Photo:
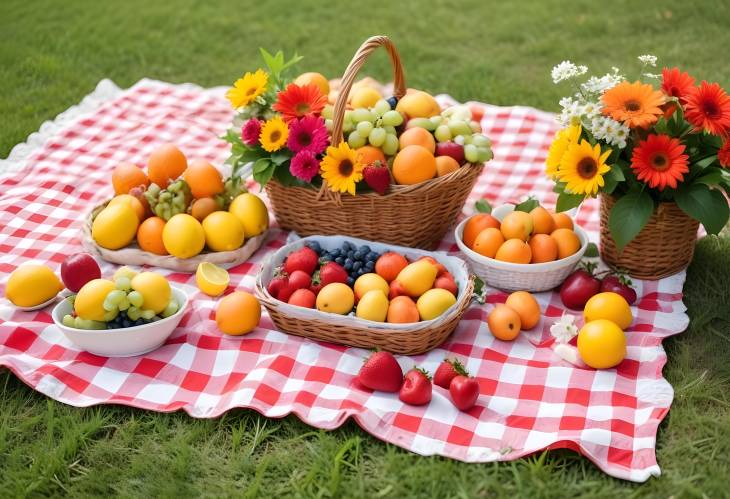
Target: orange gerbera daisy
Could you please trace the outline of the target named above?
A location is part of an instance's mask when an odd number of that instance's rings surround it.
[[[730,168],[730,138],[724,141],[722,146],[718,152],[718,159],[721,166],[725,168]]]
[[[678,139],[663,135],[650,134],[647,138],[639,143],[633,150],[631,167],[639,180],[644,182],[653,188],[657,188],[661,191],[666,187],[677,188],[677,181],[682,181],[684,174],[688,172],[688,155],[684,154],[685,147]]]
[[[686,72],[681,72],[677,67],[669,69],[665,67],[662,71],[662,91],[668,96],[675,97],[681,102],[685,102],[687,96],[694,90],[695,79]]]
[[[302,86],[292,83],[287,86],[285,90],[278,92],[277,97],[277,102],[272,106],[274,110],[279,112],[287,122],[309,115],[321,113],[327,102],[327,97],[322,94],[316,84],[309,84]]]
[[[664,95],[648,84],[644,84],[638,81],[633,83],[624,81],[608,90],[603,94],[602,99],[604,105],[603,113],[631,128],[646,128],[654,124],[663,112],[661,108],[665,101]]]
[[[694,87],[692,92],[688,96],[686,100],[685,117],[687,121],[694,125],[696,131],[704,130],[714,135],[725,136],[730,135],[730,98],[718,83],[709,83],[703,80],[699,87]]]

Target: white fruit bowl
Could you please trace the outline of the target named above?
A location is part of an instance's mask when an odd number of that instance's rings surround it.
[[[55,324],[71,342],[81,349],[100,356],[113,357],[129,357],[144,354],[156,349],[163,344],[176,328],[181,320],[188,301],[187,294],[181,289],[171,285],[173,298],[180,304],[179,310],[171,316],[148,324],[126,328],[106,330],[87,330],[68,327],[61,322],[64,316],[71,313],[73,308],[69,300],[63,300],[52,310],[52,317]]]
[[[574,230],[581,243],[580,249],[575,253],[565,258],[550,262],[530,264],[522,264],[500,261],[482,255],[468,248],[462,239],[464,228],[469,218],[458,224],[455,230],[455,239],[458,246],[466,258],[473,272],[488,285],[506,291],[513,291],[522,290],[534,292],[546,291],[557,287],[570,275],[583,256],[587,248],[589,241],[587,234],[581,227],[574,223]],[[506,215],[514,210],[515,206],[510,204],[505,204],[494,209],[492,215],[501,222]]]

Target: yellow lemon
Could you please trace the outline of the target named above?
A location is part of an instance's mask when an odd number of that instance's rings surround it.
[[[366,273],[357,278],[354,284],[354,292],[355,296],[359,301],[368,291],[375,290],[380,290],[387,296],[390,290],[388,282],[381,276],[375,273]]]
[[[595,295],[589,299],[584,308],[584,318],[587,323],[599,319],[606,319],[614,322],[617,326],[623,330],[627,329],[631,324],[633,319],[631,310],[627,301],[619,294],[612,292],[603,292]]]
[[[221,211],[215,211],[203,219],[202,225],[205,235],[206,244],[212,251],[232,251],[240,248],[244,241],[244,227],[236,216],[229,212]]]
[[[350,101],[352,108],[369,108],[374,106],[382,97],[380,93],[374,88],[366,86],[361,86],[356,88],[351,92]]]
[[[316,305],[318,310],[342,315],[346,315],[352,310],[354,303],[354,293],[350,287],[343,283],[330,283],[320,290],[316,300]]]
[[[433,287],[438,271],[437,267],[425,259],[411,263],[405,267],[398,275],[396,279],[403,287],[408,295],[415,298],[420,296]]]
[[[624,332],[614,322],[604,319],[598,319],[585,324],[578,333],[577,345],[580,356],[587,365],[596,369],[604,369],[613,367],[619,364],[626,355],[626,340]]]
[[[322,94],[326,97],[329,95],[330,88],[329,87],[329,82],[325,76],[319,73],[315,72],[307,72],[298,76],[294,81],[295,85],[304,86],[310,84],[316,85]]]
[[[30,264],[20,265],[16,270],[12,272],[7,283],[5,294],[8,300],[17,306],[22,307],[33,307],[49,300],[58,294],[64,287],[59,279],[51,269],[45,266]]]
[[[143,299],[143,304],[141,308],[152,310],[157,314],[161,313],[167,306],[171,299],[172,294],[170,285],[166,278],[160,274],[153,272],[140,272],[131,281],[131,287],[142,295]]]
[[[373,289],[364,294],[358,303],[355,316],[368,320],[380,322],[385,322],[388,310],[389,302],[384,292],[378,289]]]
[[[439,288],[435,288],[427,291],[419,298],[416,304],[421,320],[429,320],[437,318],[441,315],[456,302],[456,297],[448,290]]]
[[[109,249],[115,250],[127,246],[135,238],[139,222],[139,218],[134,208],[129,203],[121,202],[108,206],[98,213],[92,224],[92,237],[99,246]]]
[[[173,256],[184,259],[192,257],[200,253],[205,245],[205,233],[200,223],[195,218],[190,215],[184,214],[176,214],[165,225],[162,236],[165,249]]]
[[[201,262],[198,266],[196,272],[196,283],[201,292],[213,297],[221,295],[226,289],[229,283],[229,275],[226,270],[216,265],[209,262]]]
[[[74,301],[74,308],[78,317],[85,320],[104,321],[107,313],[103,308],[103,304],[108,294],[116,289],[115,282],[105,279],[94,279],[85,284],[78,292]]]
[[[246,240],[262,233],[268,229],[269,223],[268,211],[265,205],[261,199],[253,194],[249,193],[244,193],[236,197],[231,203],[229,208],[229,212],[235,215],[243,225]]]
[[[219,328],[223,333],[231,335],[242,335],[250,332],[257,327],[260,320],[261,310],[260,303],[256,297],[249,293],[244,291],[236,291],[221,299],[216,310],[215,319]]]

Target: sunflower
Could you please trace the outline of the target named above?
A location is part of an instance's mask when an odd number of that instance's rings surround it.
[[[264,123],[261,130],[259,139],[264,150],[272,152],[279,150],[286,144],[288,136],[288,129],[287,124],[279,117],[277,116]]]
[[[607,115],[631,128],[646,128],[654,124],[663,112],[660,107],[664,104],[665,98],[662,92],[655,90],[651,85],[638,82],[631,83],[624,81],[605,92],[601,98],[604,105],[603,114]]]
[[[694,87],[691,93],[686,97],[685,119],[694,126],[696,131],[704,130],[714,135],[727,136],[730,132],[730,98],[718,83],[709,83],[703,80],[699,87]]]
[[[355,184],[363,178],[363,173],[364,165],[357,160],[359,156],[356,150],[352,149],[346,142],[341,142],[338,147],[329,146],[326,151],[326,155],[320,163],[322,177],[329,184],[329,188],[333,191],[344,193],[348,191],[351,195],[355,195]]]
[[[574,194],[595,195],[604,184],[603,175],[611,169],[605,162],[611,152],[610,148],[603,152],[598,144],[592,147],[588,141],[583,139],[578,143],[571,144],[564,155],[558,173],[559,180],[566,183],[566,190]]]
[[[247,106],[259,96],[265,92],[268,79],[268,74],[260,68],[254,73],[248,72],[234,83],[234,86],[227,91],[226,96],[235,109]]]
[[[579,125],[572,125],[557,132],[548,152],[546,160],[546,174],[551,178],[556,179],[560,165],[565,153],[570,145],[577,142],[582,132],[582,127]]]
[[[677,188],[677,181],[682,181],[684,173],[688,173],[688,156],[684,154],[685,146],[677,139],[664,135],[650,134],[633,149],[631,167],[639,180],[644,182],[651,187],[662,191],[666,187]]]
[[[311,114],[320,114],[327,102],[327,97],[322,94],[318,87],[314,84],[310,84],[302,86],[292,83],[287,86],[285,90],[278,92],[277,97],[277,102],[271,107],[283,115],[284,120],[288,122]]]

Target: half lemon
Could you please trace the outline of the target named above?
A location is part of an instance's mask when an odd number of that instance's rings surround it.
[[[209,262],[201,262],[198,266],[196,272],[196,283],[201,292],[213,297],[220,296],[227,289],[229,282],[229,274],[225,269]]]

